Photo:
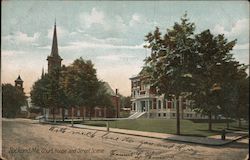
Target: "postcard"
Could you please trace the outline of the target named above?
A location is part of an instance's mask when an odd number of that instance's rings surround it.
[[[249,3],[244,1],[120,1],[26,1],[2,0],[1,5],[2,10],[1,29],[1,82],[2,88],[1,111],[1,159],[8,160],[158,160],[202,159],[207,160],[247,160],[249,156],[249,19]]]

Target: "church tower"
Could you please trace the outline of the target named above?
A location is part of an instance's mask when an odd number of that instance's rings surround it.
[[[23,81],[20,76],[20,74],[17,79],[15,81],[15,87],[19,89],[23,92]]]
[[[63,60],[59,55],[58,51],[57,36],[56,27],[56,23],[55,21],[54,29],[53,38],[52,45],[51,54],[47,57],[48,63],[48,72],[49,74],[53,71],[51,70],[58,69],[61,67],[61,61]]]

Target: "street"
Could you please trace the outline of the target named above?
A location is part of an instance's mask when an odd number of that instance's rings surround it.
[[[25,119],[3,119],[3,138],[2,143],[3,149],[3,157],[8,160],[33,160],[37,159],[42,160],[127,160],[138,159],[142,160],[147,159],[157,159],[170,160],[174,159],[179,160],[188,159],[193,160],[239,160],[244,159],[248,153],[248,139],[243,139],[225,146],[205,146],[186,143],[182,143],[164,140],[149,138],[113,133],[108,133],[104,131],[99,131],[75,128],[59,125],[39,124],[37,121]]]

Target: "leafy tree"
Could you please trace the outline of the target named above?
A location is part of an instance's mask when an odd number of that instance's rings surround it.
[[[236,117],[238,118],[239,122],[239,127],[243,127],[241,125],[241,118],[243,118],[248,121],[249,121],[249,75],[248,77],[240,80],[238,90],[239,96],[239,100],[237,105],[236,106]]]
[[[225,68],[225,64],[233,60],[230,52],[233,48],[237,40],[235,40],[228,42],[224,35],[219,35],[215,36],[211,34],[209,30],[206,30],[195,36],[195,52],[194,63],[196,64],[197,68],[192,71],[193,78],[195,82],[195,89],[192,93],[192,98],[195,103],[193,107],[203,113],[209,116],[209,130],[212,130],[212,115],[217,112],[220,107],[219,98],[220,93],[223,86],[221,86],[225,81],[225,77],[229,77],[228,72],[222,68]]]
[[[111,99],[111,95],[107,92],[107,88],[105,86],[105,82],[99,81],[98,88],[97,92],[94,98],[95,99],[94,102],[95,102],[94,106],[98,106],[102,108],[109,108],[114,107],[112,102]]]
[[[120,95],[121,99],[120,102],[121,100],[121,108],[130,108],[131,106],[131,97],[129,96],[125,96],[127,97]]]
[[[12,118],[16,117],[16,115],[20,112],[20,108],[21,106],[26,104],[27,103],[26,98],[27,98],[23,92],[19,89],[10,84],[2,84],[2,93],[3,107],[2,109],[3,117]]]
[[[37,80],[34,84],[31,91],[31,102],[36,105],[45,108],[50,108],[52,111],[53,116],[53,120],[55,120],[55,109],[57,109],[59,108],[62,101],[62,100],[61,96],[62,92],[60,89],[59,78],[60,74],[60,70],[58,67],[57,69],[53,69],[50,74],[46,74],[41,77],[41,79]]]
[[[222,113],[227,119],[227,128],[229,128],[229,117],[233,118],[237,118],[241,115],[235,113],[240,113],[240,108],[244,106],[240,105],[241,101],[242,101],[240,97],[243,96],[241,92],[243,91],[241,86],[243,81],[246,79],[247,75],[245,71],[247,67],[247,66],[240,64],[236,61],[232,60],[228,62],[223,62],[220,68],[220,72],[219,73],[221,76],[221,88],[220,105],[222,108]],[[248,93],[243,93],[246,94]]]
[[[50,82],[49,77],[46,73],[42,78],[37,80],[33,85],[30,93],[31,97],[31,101],[34,105],[45,108],[48,108],[48,98],[49,82]]]
[[[165,96],[174,95],[176,100],[178,101],[180,96],[184,96],[191,88],[191,78],[189,72],[195,67],[193,61],[193,52],[192,47],[194,43],[193,39],[195,27],[193,23],[188,22],[187,15],[186,13],[181,19],[181,23],[175,23],[172,29],[167,29],[167,33],[162,37],[158,27],[156,27],[154,33],[149,33],[146,37],[146,41],[150,45],[144,46],[151,49],[151,55],[147,58],[145,60],[147,67],[149,67],[148,71],[150,71],[151,78],[151,84],[157,88],[159,94],[164,94]],[[177,118],[177,128],[176,133],[180,135],[180,126],[179,107],[179,103],[175,103],[177,104]]]
[[[70,66],[66,67],[65,72],[64,70],[63,77],[64,77],[61,83],[63,84],[63,88],[64,92],[68,98],[68,104],[72,106],[70,107],[82,106],[80,107],[87,106],[89,109],[89,116],[91,120],[91,113],[96,104],[95,100],[96,94],[98,90],[99,84],[98,80],[96,76],[96,70],[93,65],[91,61],[82,59],[83,58],[79,58],[74,61]]]

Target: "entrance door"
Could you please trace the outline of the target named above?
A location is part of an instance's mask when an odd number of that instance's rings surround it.
[[[141,111],[144,112],[146,108],[145,107],[145,101],[141,101]]]

